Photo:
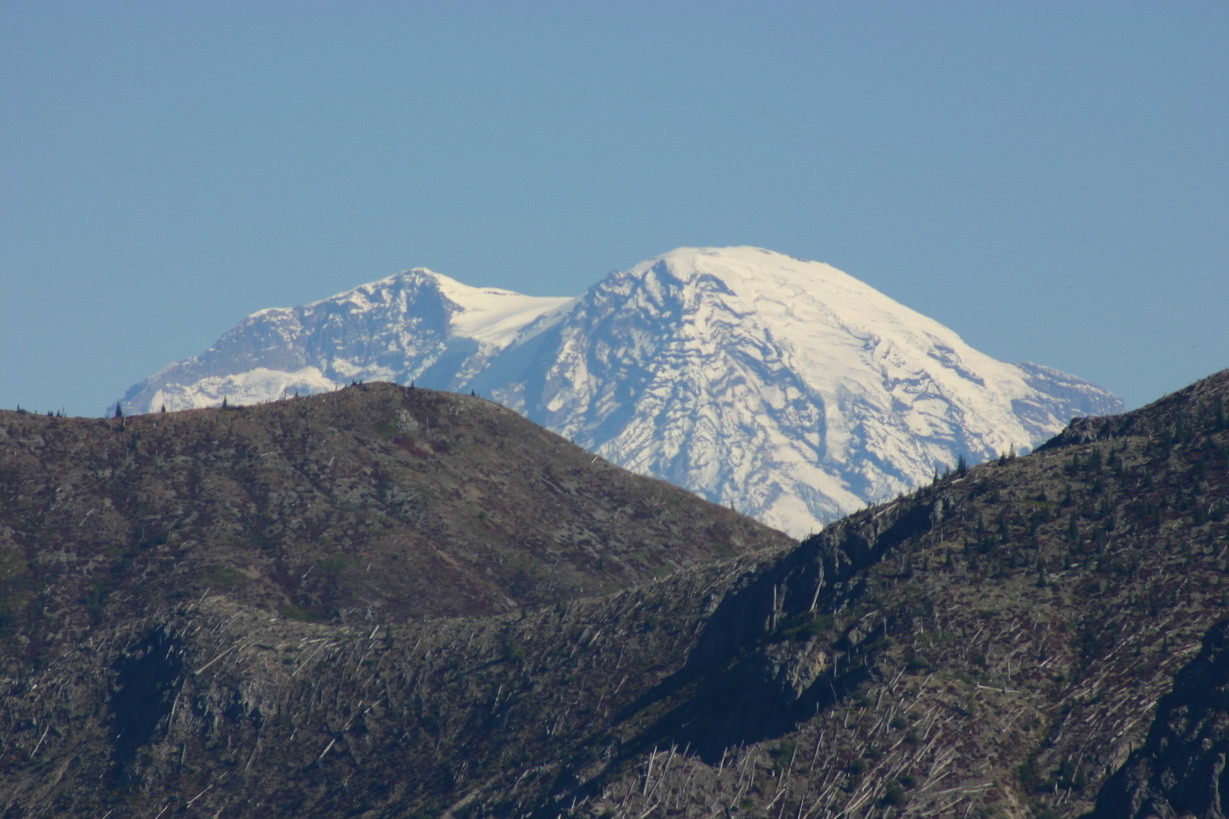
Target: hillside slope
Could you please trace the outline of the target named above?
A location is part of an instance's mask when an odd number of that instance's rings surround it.
[[[254,407],[159,413],[124,419],[70,419],[0,412],[0,611],[15,652],[30,654],[86,633],[92,624],[118,622],[213,592],[261,610],[313,620],[402,622],[410,618],[505,613],[622,588],[691,564],[792,543],[785,536],[669,485],[622,471],[499,406],[480,398],[372,383],[322,395]]]
[[[0,807],[20,813],[159,813],[574,816],[1079,815],[1094,808],[1216,815],[1227,796],[1219,761],[1226,752],[1222,633],[1229,607],[1229,370],[1127,416],[1080,424],[1037,453],[953,473],[903,499],[856,513],[793,549],[687,568],[642,586],[508,616],[390,623],[378,617],[319,624],[277,617],[224,591],[128,618],[104,618],[84,637],[0,682],[0,720],[8,729],[0,769],[7,772]]]

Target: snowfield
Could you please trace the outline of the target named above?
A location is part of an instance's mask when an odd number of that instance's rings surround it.
[[[913,488],[964,457],[971,463],[1034,446],[1060,430],[1073,416],[1114,413],[1123,407],[1115,396],[1066,373],[1035,365],[1002,363],[966,345],[956,333],[831,266],[752,247],[681,248],[606,277],[579,298],[538,298],[492,288],[473,288],[422,268],[408,271],[302,307],[264,310],[249,317],[203,354],[165,368],[131,389],[121,403],[130,412],[255,402],[333,389],[355,380],[389,380],[451,390],[477,390],[625,468],[664,479],[800,537],[838,516]]]

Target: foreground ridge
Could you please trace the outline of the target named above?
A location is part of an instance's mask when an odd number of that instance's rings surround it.
[[[1221,761],[1226,753],[1223,642],[1229,595],[1229,380],[1229,370],[1136,412],[1100,421],[1081,421],[1038,453],[954,472],[911,495],[845,518],[793,549],[701,564],[604,596],[567,600],[511,616],[392,621],[380,614],[315,623],[272,614],[224,588],[131,617],[100,618],[91,629],[11,671],[0,684],[0,719],[10,729],[0,753],[0,806],[17,813],[202,812],[492,816],[713,815],[1079,815],[1096,809],[1103,815],[1219,815],[1228,793]]]

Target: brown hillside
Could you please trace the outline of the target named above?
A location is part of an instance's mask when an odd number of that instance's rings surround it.
[[[0,411],[0,619],[10,637],[7,654],[27,657],[74,639],[93,624],[114,623],[216,593],[260,610],[306,620],[400,622],[415,617],[495,614],[615,590],[689,565],[791,543],[785,536],[661,482],[631,475],[482,398],[371,383],[320,396],[240,409],[201,410],[102,420],[58,418]]]
[[[516,615],[391,622],[380,618],[389,607],[313,623],[270,615],[269,606],[228,591],[163,603],[131,617],[108,601],[90,632],[20,666],[0,684],[0,810],[23,814],[470,816],[1081,816],[1222,816],[1228,795],[1229,669],[1224,637],[1229,606],[1229,371],[1126,417],[1081,423],[1042,451],[955,473],[906,498],[852,515],[789,551],[698,565],[607,596],[570,600]],[[10,628],[19,640],[26,622],[18,617]]]

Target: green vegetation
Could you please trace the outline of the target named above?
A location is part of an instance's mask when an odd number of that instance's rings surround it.
[[[335,555],[317,560],[313,565],[315,569],[327,575],[337,575],[341,573],[352,565],[354,561],[350,557],[343,555]]]
[[[524,662],[525,652],[523,647],[513,634],[507,633],[503,636],[502,643],[502,657],[504,661],[514,663]]]
[[[209,585],[219,589],[234,589],[244,578],[240,571],[229,565],[216,565],[208,568],[205,574],[204,581]]]
[[[391,439],[399,437],[402,433],[401,425],[395,419],[387,419],[376,424],[376,432],[382,437]]]
[[[797,743],[791,740],[782,740],[771,750],[771,754],[774,760],[773,765],[774,776],[781,776],[783,771],[787,770],[792,766],[798,750]]]
[[[897,806],[905,804],[908,800],[904,787],[900,784],[896,782],[889,782],[886,787],[881,803],[886,806]]]
[[[324,620],[326,616],[324,612],[318,609],[308,608],[302,607],[290,601],[279,606],[279,613],[281,617],[285,619],[306,622],[318,622]]]
[[[99,581],[90,586],[82,597],[81,601],[92,623],[96,623],[101,620],[103,609],[111,592],[110,584],[104,581]]]

